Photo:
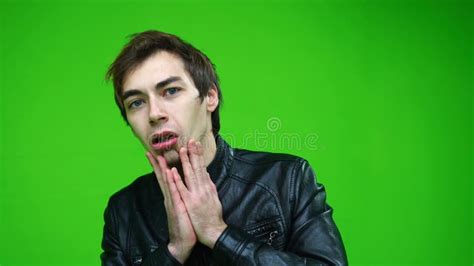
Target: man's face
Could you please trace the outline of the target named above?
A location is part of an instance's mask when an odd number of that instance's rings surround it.
[[[204,143],[212,137],[211,114],[217,106],[218,102],[216,89],[212,88],[202,101],[191,77],[185,69],[182,61],[179,57],[164,51],[160,51],[151,56],[126,76],[123,86],[123,101],[129,123],[134,133],[140,140],[146,149],[157,155],[163,155],[170,165],[176,165],[179,161],[178,151],[191,137]]]

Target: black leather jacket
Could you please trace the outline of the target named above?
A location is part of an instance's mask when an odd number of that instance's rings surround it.
[[[195,246],[185,265],[347,265],[347,258],[339,232],[332,218],[332,208],[325,202],[326,194],[323,186],[315,182],[315,174],[306,160],[291,155],[256,152],[232,148],[218,135],[216,156],[209,166],[208,171],[217,188],[223,208],[224,221],[228,224],[228,228],[220,236],[213,250],[199,243]],[[151,173],[138,178],[134,182],[111,197],[104,214],[105,222],[102,244],[103,251],[101,258],[103,265],[180,265],[178,261],[172,257],[167,248],[168,238],[167,219],[160,189],[154,174]]]

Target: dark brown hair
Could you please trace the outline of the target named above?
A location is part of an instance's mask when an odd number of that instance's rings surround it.
[[[128,125],[125,108],[122,101],[123,83],[127,75],[152,55],[160,51],[166,51],[180,57],[183,61],[185,69],[191,76],[202,100],[209,90],[214,85],[217,89],[219,103],[215,111],[211,114],[212,124],[212,128],[214,135],[218,134],[220,127],[219,109],[222,103],[222,95],[217,74],[214,65],[206,55],[191,45],[174,35],[154,30],[151,30],[130,35],[131,40],[125,46],[115,60],[110,66],[106,74],[106,80],[112,80],[114,87],[116,103],[120,109],[122,116]]]

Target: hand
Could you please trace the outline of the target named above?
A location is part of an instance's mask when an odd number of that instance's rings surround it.
[[[190,255],[193,248],[196,243],[197,238],[185,206],[181,198],[174,180],[172,172],[177,172],[175,167],[170,170],[167,165],[166,161],[163,156],[158,156],[156,160],[153,155],[148,151],[146,155],[153,168],[164,198],[164,203],[167,215],[169,236],[170,240],[168,248],[171,253],[182,265]]]
[[[188,143],[188,148],[181,148],[179,152],[185,178],[186,186],[184,184],[179,174],[175,168],[172,169],[173,178],[182,200],[184,203],[196,234],[199,241],[210,248],[214,248],[215,243],[227,226],[223,220],[221,203],[218,197],[217,190],[208,173],[204,161],[202,144],[191,139]]]

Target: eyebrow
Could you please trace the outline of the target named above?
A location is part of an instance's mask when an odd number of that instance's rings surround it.
[[[162,81],[158,82],[155,86],[156,89],[160,89],[174,82],[178,81],[182,81],[182,78],[177,76],[172,76]],[[124,92],[122,96],[122,100],[124,101],[128,98],[133,96],[143,94],[143,92],[139,90],[135,89],[131,89],[133,90],[128,90]]]
[[[160,89],[170,84],[171,83],[178,81],[182,81],[181,77],[177,76],[172,76],[168,78],[162,81],[161,81],[155,85],[156,90],[157,89]]]
[[[122,97],[122,101],[124,101],[128,98],[133,96],[143,94],[140,90],[138,90],[132,89],[134,90],[129,90],[123,93]]]

